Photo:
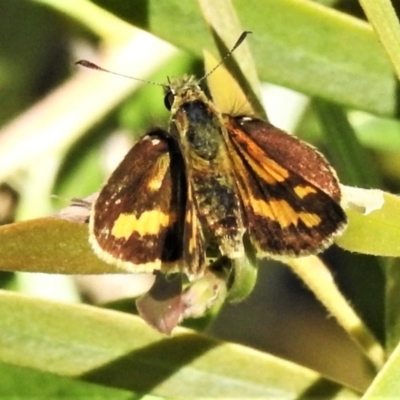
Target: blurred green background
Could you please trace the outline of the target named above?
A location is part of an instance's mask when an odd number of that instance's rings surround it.
[[[82,69],[73,64],[80,59],[88,59],[116,72],[161,83],[168,77],[191,73],[202,76],[202,50],[206,48],[215,53],[215,44],[197,2],[117,1],[3,1],[0,10],[0,224],[50,215],[68,205],[72,198],[83,198],[97,191],[136,139],[153,126],[167,127],[169,115],[163,104],[162,89],[158,86]],[[398,118],[398,85],[390,62],[371,29],[365,24],[362,10],[357,1],[238,1],[233,1],[243,29],[254,31],[248,41],[262,85],[262,95],[269,119],[278,126],[292,132],[319,148],[332,163],[344,184],[368,188],[380,188],[396,194],[400,186],[400,122]],[[371,374],[359,349],[293,274],[282,263],[262,262],[256,289],[244,303],[226,306],[205,328],[208,334],[274,354],[311,368],[336,381],[361,390],[369,385]],[[323,255],[340,288],[382,344],[388,338],[397,343],[397,332],[387,333],[386,285],[389,275],[394,281],[396,261],[349,253],[334,246]],[[101,303],[134,296],[147,282],[123,278],[88,279],[20,273],[1,272],[0,287],[42,297],[74,302]],[[235,22],[226,22],[223,8],[221,22],[236,28]],[[157,36],[146,35],[137,27]]]

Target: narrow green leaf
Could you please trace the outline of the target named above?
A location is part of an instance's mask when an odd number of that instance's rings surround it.
[[[31,220],[0,226],[0,270],[11,271],[37,272],[71,274],[117,273],[116,268],[101,261],[90,248],[88,241],[88,229],[86,224],[68,221],[51,217]]]
[[[321,123],[321,127],[324,132],[329,153],[334,161],[334,165],[339,166],[338,174],[341,180],[344,184],[362,187],[380,187],[381,183],[374,164],[370,156],[360,144],[352,127],[349,122],[345,113],[341,107],[333,103],[318,99],[314,99],[313,104]]]
[[[231,56],[227,56],[241,34],[246,31],[241,25],[237,14],[231,0],[221,0],[217,2],[210,0],[198,0],[205,18],[209,25],[219,49],[219,59],[224,61],[224,65],[232,72],[240,86],[244,89],[248,100],[252,105],[253,110],[260,116],[265,116],[264,108],[260,101],[260,83],[257,75],[256,68],[250,48],[248,40],[243,41],[235,50]],[[212,77],[212,73],[208,80]]]
[[[385,291],[385,322],[386,344],[387,354],[390,354],[398,345],[400,341],[400,307],[398,299],[399,299],[400,287],[400,259],[396,258],[386,266],[385,271],[386,280]]]
[[[400,27],[398,18],[390,0],[360,0],[360,3],[368,19],[372,25],[385,49],[397,73],[398,78],[400,79],[400,55],[399,51],[400,45]]]
[[[254,56],[261,79],[286,86],[307,94],[374,113],[394,115],[396,109],[396,83],[388,60],[369,26],[358,19],[308,0],[266,0],[262,2],[253,1],[251,7],[247,0],[236,0],[235,4],[243,25],[254,32],[251,43]]]
[[[144,396],[127,391],[107,387],[49,373],[30,369],[25,367],[12,365],[0,362],[0,397],[3,399],[23,400],[28,399],[50,399],[54,400],[61,399],[67,399],[114,400],[133,400],[135,399],[150,400],[162,399],[161,398],[152,396]]]
[[[350,209],[346,212],[349,219],[349,224],[343,235],[336,239],[336,243],[341,247],[347,250],[366,254],[392,257],[396,257],[400,256],[400,242],[398,239],[400,235],[400,198],[391,194],[382,192],[384,203],[381,208],[366,214],[361,213]],[[365,189],[365,196],[368,197],[368,191]]]
[[[260,78],[264,80],[292,88],[305,93],[374,113],[386,115],[394,115],[396,111],[396,83],[391,66],[384,52],[368,24],[345,14],[307,0],[269,0],[259,1],[235,0],[233,3],[244,29],[253,31],[253,35],[249,40]],[[125,20],[201,57],[203,49],[216,49],[211,34],[204,20],[198,2],[185,2],[177,0],[162,2],[155,0],[137,0],[134,7],[128,7],[124,3],[107,0],[96,0],[95,3],[116,14]]]
[[[385,355],[382,347],[372,333],[364,323],[349,302],[340,291],[334,280],[331,272],[319,257],[313,256],[307,256],[287,261],[287,265],[296,273],[313,293],[320,302],[325,306],[328,311],[346,331],[356,344],[368,358],[375,371],[379,370],[383,366]]]
[[[363,397],[363,400],[388,399],[396,399],[399,397],[400,389],[400,345],[398,345],[386,363],[384,367],[379,373],[376,378],[367,391]]]
[[[179,328],[172,338],[162,336],[144,324],[139,318],[121,313],[92,307],[52,303],[5,292],[0,292],[0,361],[66,376],[77,377],[84,381],[105,385],[109,387],[175,398],[264,398],[279,397],[284,398],[313,397],[357,399],[357,394],[323,378],[316,373],[294,364],[243,346],[216,341]]]

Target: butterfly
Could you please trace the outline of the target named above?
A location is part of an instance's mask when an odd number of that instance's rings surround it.
[[[207,254],[213,254],[233,261],[246,257],[246,242],[250,245],[257,256],[280,259],[319,253],[333,243],[334,238],[342,232],[346,225],[346,216],[340,204],[341,194],[337,175],[327,161],[316,149],[248,112],[242,113],[240,107],[235,111],[221,112],[201,86],[202,81],[190,76],[168,81],[164,86],[164,102],[170,113],[169,129],[155,128],[146,133],[130,150],[103,187],[92,207],[89,223],[89,240],[94,251],[100,258],[130,272],[181,272],[192,278],[201,277],[209,264]]]

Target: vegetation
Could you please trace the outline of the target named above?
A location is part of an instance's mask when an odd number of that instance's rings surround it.
[[[0,398],[94,398],[98,399],[169,398],[359,398],[396,397],[400,392],[400,350],[399,263],[400,203],[396,195],[400,188],[398,91],[400,28],[390,0],[337,1],[285,0],[180,1],[34,0],[22,2],[5,2],[0,19],[1,76],[0,141],[0,270],[0,381]],[[320,259],[314,256],[284,264],[268,261],[260,262],[257,285],[247,300],[237,304],[227,304],[200,319],[185,321],[186,327],[176,328],[170,338],[157,332],[136,315],[131,298],[94,306],[110,290],[115,268],[98,260],[89,249],[86,225],[50,217],[68,205],[70,199],[87,197],[97,190],[136,138],[153,126],[167,126],[168,116],[159,86],[82,69],[73,64],[83,57],[116,72],[161,83],[168,77],[191,73],[201,76],[204,49],[220,59],[245,29],[254,32],[234,54],[238,67],[235,77],[241,84],[244,76],[257,94],[260,86],[258,79],[295,90],[303,95],[278,91],[272,102],[282,103],[278,113],[267,107],[267,114],[273,123],[283,118],[289,128],[325,153],[341,178],[350,227]],[[90,283],[91,292],[79,292],[71,275],[105,274],[101,284]],[[36,273],[60,274],[61,282],[45,278],[37,290]],[[55,299],[40,299],[32,291]]]

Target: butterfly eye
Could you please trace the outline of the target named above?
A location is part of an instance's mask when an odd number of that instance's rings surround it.
[[[168,91],[165,96],[164,99],[164,103],[165,107],[169,110],[171,110],[172,105],[174,101],[175,96],[174,96],[173,92],[169,91]]]

